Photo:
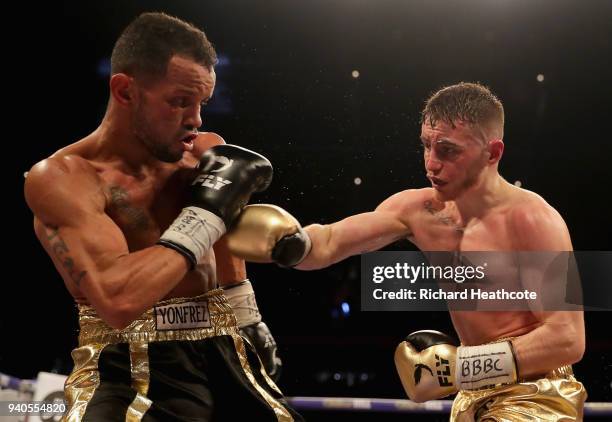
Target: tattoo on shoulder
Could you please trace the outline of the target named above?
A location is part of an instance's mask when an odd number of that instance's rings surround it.
[[[437,213],[438,212],[433,206],[433,204],[431,200],[426,200],[424,203],[424,207],[429,213],[433,215]]]
[[[112,186],[110,189],[111,199],[111,203],[127,222],[127,226],[131,229],[140,230],[146,230],[149,226],[149,219],[143,210],[132,205],[129,200],[129,194],[124,188],[117,186]]]
[[[45,229],[46,234],[46,238],[49,243],[51,250],[57,259],[59,260],[73,282],[79,287],[81,282],[87,273],[86,271],[79,271],[76,267],[73,259],[69,254],[69,249],[65,242],[59,234],[59,231],[57,227],[49,227]]]
[[[433,205],[433,202],[430,200],[426,200],[424,203],[424,207],[427,212],[432,215],[436,217],[438,221],[445,225],[454,227],[458,231],[462,231],[465,229],[458,225],[452,217],[445,215],[441,214],[439,209],[438,211]]]

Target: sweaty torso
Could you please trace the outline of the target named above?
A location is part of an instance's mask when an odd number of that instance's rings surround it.
[[[160,236],[177,216],[182,208],[189,180],[194,177],[194,171],[197,161],[193,154],[185,152],[182,160],[177,163],[165,163],[153,172],[137,174],[127,171],[118,159],[107,159],[96,156],[95,141],[87,138],[62,150],[55,155],[66,155],[79,162],[84,171],[94,173],[100,192],[92,192],[92,195],[100,195],[104,203],[105,212],[121,230],[127,242],[130,253],[155,245]],[[188,272],[183,279],[165,298],[196,296],[216,287],[216,270],[214,253],[212,249],[195,269]],[[73,283],[65,283],[69,290],[78,303],[87,303],[86,298]],[[205,135],[201,135],[196,141],[199,145],[199,152],[213,145]]]
[[[524,199],[518,190],[513,194],[518,196],[491,210],[481,217],[473,219],[465,226],[459,224],[460,216],[453,201],[442,203],[435,201],[432,189],[423,189],[420,193],[420,208],[412,217],[410,223],[412,234],[408,239],[423,251],[442,251],[467,252],[466,256],[471,257],[469,251],[504,251],[504,254],[495,254],[497,262],[489,266],[485,272],[487,277],[502,277],[503,286],[520,288],[521,281],[518,265],[515,259],[516,240],[508,217],[514,204]],[[530,311],[450,311],[451,317],[456,331],[462,343],[466,345],[474,345],[486,343],[497,339],[522,335],[534,329],[540,323]],[[494,255],[481,254],[489,258]]]

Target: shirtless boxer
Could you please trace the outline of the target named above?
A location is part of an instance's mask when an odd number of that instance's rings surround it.
[[[245,149],[226,144],[214,133],[199,133],[201,108],[209,101],[214,91],[216,52],[202,31],[180,20],[160,13],[147,13],[132,22],[117,41],[111,58],[110,99],[107,111],[98,129],[83,139],[64,148],[34,166],[26,178],[25,197],[34,214],[34,229],[78,305],[80,329],[79,344],[72,354],[75,366],[64,387],[68,408],[65,421],[136,421],[235,420],[246,412],[256,420],[301,420],[260,365],[258,358],[240,337],[231,301],[240,306],[246,301],[250,314],[242,326],[257,326],[260,321],[249,282],[229,291],[230,303],[217,285],[217,268],[224,283],[245,280],[244,262],[232,257],[222,242],[216,244],[217,260],[211,247],[225,233],[253,192],[264,190],[272,178],[272,167],[266,158]]]
[[[353,216],[329,225],[309,225],[298,234],[306,252],[291,261],[298,269],[309,270],[325,267],[353,255],[378,249],[400,239],[407,238],[424,251],[572,251],[572,246],[568,230],[561,216],[538,195],[510,184],[498,174],[498,165],[504,150],[503,136],[504,116],[502,103],[486,88],[478,84],[462,83],[441,89],[428,100],[422,114],[421,141],[424,148],[424,165],[432,187],[402,191],[383,201],[374,211]],[[515,311],[499,312],[451,312],[451,317],[462,346],[457,349],[450,338],[442,333],[427,331],[413,333],[397,349],[395,358],[400,377],[409,396],[416,402],[439,398],[459,391],[450,416],[453,421],[484,420],[505,421],[580,420],[586,393],[581,383],[574,379],[570,365],[581,360],[585,346],[583,312],[544,312]],[[480,379],[467,369],[487,365],[485,356],[500,357],[487,380]],[[423,369],[420,382],[415,379],[415,369],[419,364],[435,370],[442,362],[447,377],[429,377]],[[514,271],[519,280],[540,269],[516,264],[507,272]],[[240,218],[256,224],[255,206],[245,208]],[[240,223],[230,235],[240,237]],[[267,252],[280,248],[276,245]]]

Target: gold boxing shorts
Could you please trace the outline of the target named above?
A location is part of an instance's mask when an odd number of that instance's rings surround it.
[[[452,404],[450,422],[485,421],[507,422],[566,421],[582,421],[583,409],[587,394],[583,385],[574,378],[571,366],[564,366],[551,372],[541,379],[476,391],[460,391]]]

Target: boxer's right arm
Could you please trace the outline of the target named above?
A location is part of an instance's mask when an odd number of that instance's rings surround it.
[[[353,255],[377,250],[400,239],[408,237],[411,233],[408,222],[411,218],[412,205],[416,198],[415,191],[409,190],[393,195],[378,206],[375,211],[354,215],[332,224],[325,225],[313,224],[304,228],[312,243],[311,251],[302,262],[294,268],[305,270],[319,269],[333,264]]]
[[[26,199],[35,216],[37,234],[72,293],[83,294],[104,320],[113,327],[123,327],[170,292],[225,231],[225,227],[230,224],[246,203],[253,192],[265,189],[272,178],[272,168],[268,160],[258,154],[236,146],[219,145],[207,151],[200,162],[200,174],[190,186],[191,196],[187,206],[160,238],[161,244],[130,252],[122,231],[105,212],[107,202],[101,182],[94,170],[69,158],[50,158],[36,165],[28,175],[25,188]],[[223,168],[210,170],[222,157],[224,164]],[[225,189],[219,188],[215,183],[222,183],[226,185]]]
[[[96,174],[83,168],[66,158],[50,158],[34,166],[27,176],[25,187],[26,199],[35,217],[35,232],[72,293],[82,294],[108,324],[116,328],[124,327],[178,284],[189,269],[189,263],[183,256],[163,246],[153,246],[130,254],[126,240],[120,229],[105,212],[106,199]]]

